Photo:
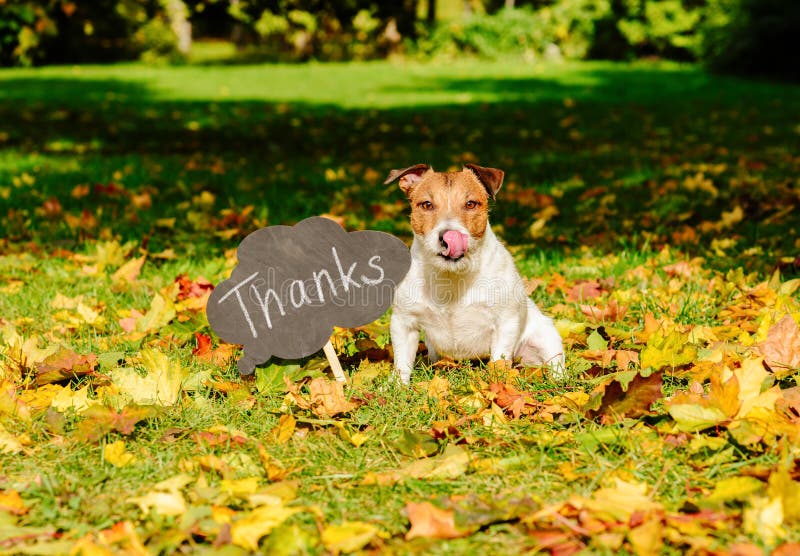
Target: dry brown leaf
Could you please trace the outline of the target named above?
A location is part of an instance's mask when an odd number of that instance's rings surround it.
[[[340,413],[345,413],[351,411],[358,405],[350,401],[344,396],[343,383],[335,381],[331,381],[325,378],[317,378],[310,381],[308,387],[312,406],[311,408],[314,413],[321,417],[331,417]]]
[[[585,304],[580,305],[581,312],[592,320],[600,322],[611,322],[619,320],[624,317],[628,310],[628,306],[620,306],[615,299],[611,299],[605,307],[601,308]]]
[[[770,328],[766,340],[760,345],[760,350],[770,368],[777,373],[788,370],[792,370],[800,367],[800,328],[791,315],[787,314]]]
[[[459,531],[455,525],[454,511],[440,509],[428,502],[417,503],[409,502],[404,509],[411,525],[406,535],[407,540],[418,538],[452,539],[464,536],[467,532]]]

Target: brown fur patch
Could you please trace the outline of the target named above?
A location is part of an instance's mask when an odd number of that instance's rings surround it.
[[[479,239],[485,234],[488,217],[488,193],[472,171],[465,170],[458,172],[429,172],[407,192],[411,205],[411,227],[416,234],[423,235],[429,232],[441,221],[448,218],[461,222],[474,238]]]

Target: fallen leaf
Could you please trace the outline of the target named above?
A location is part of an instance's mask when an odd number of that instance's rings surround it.
[[[18,492],[14,490],[0,490],[0,511],[14,515],[23,515],[29,512]]]
[[[231,524],[231,539],[234,544],[247,550],[257,551],[260,539],[269,533],[275,528],[300,510],[296,508],[287,508],[280,505],[269,505],[256,508],[244,516],[237,519]]]
[[[359,521],[346,521],[340,524],[327,526],[322,530],[321,539],[326,549],[334,554],[355,552],[361,550],[371,542],[378,534],[378,529],[373,525]]]
[[[81,355],[68,348],[61,347],[56,353],[50,355],[43,361],[37,363],[34,385],[38,387],[43,385],[81,377],[93,372],[97,364],[97,357],[95,354]]]
[[[774,372],[780,376],[784,376],[800,367],[800,328],[791,315],[787,314],[770,328],[766,340],[760,346],[760,350],[764,357],[766,362]]]
[[[410,522],[411,526],[405,537],[408,540],[419,538],[451,539],[465,536],[468,532],[459,531],[455,525],[455,518],[453,510],[443,510],[427,502],[418,503],[408,502],[405,508],[405,512]]]
[[[635,418],[650,414],[650,407],[656,401],[662,398],[662,376],[656,372],[647,377],[636,374],[632,380],[626,385],[616,380],[605,386],[599,407],[595,410],[587,412],[591,418],[602,416],[605,421],[614,422],[625,417]]]
[[[133,463],[137,460],[134,455],[127,451],[124,441],[121,440],[105,445],[103,454],[104,460],[110,463],[116,467],[123,467]]]
[[[408,479],[450,479],[459,477],[468,471],[470,457],[468,452],[462,447],[458,445],[448,445],[441,455],[429,458],[418,459],[399,469],[382,472],[368,472],[360,483],[364,485],[376,484],[381,485],[390,485]]]
[[[139,506],[143,514],[147,514],[152,508],[157,513],[164,516],[174,516],[184,514],[187,509],[184,497],[179,492],[169,492],[151,491],[144,495],[139,497],[129,497],[126,502],[135,504]]]
[[[163,352],[152,349],[146,349],[141,352],[142,364],[146,372],[144,376],[140,375],[137,371],[131,368],[123,367],[118,368],[111,373],[113,383],[119,388],[120,392],[129,397],[134,404],[141,405],[147,405],[170,406],[176,403],[180,395],[182,382],[189,372],[178,362],[170,359]]]

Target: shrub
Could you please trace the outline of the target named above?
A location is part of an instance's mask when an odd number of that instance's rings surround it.
[[[495,58],[506,55],[519,55],[534,57],[550,53],[557,53],[572,58],[583,58],[591,46],[594,34],[594,22],[608,13],[609,5],[608,0],[564,0],[535,11],[527,7],[501,10],[495,14],[473,14],[463,21],[438,26],[429,36],[421,38],[418,43],[418,51],[424,55],[445,56],[467,53],[489,58]]]

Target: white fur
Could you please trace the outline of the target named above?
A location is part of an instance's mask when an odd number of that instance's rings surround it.
[[[488,224],[484,235],[480,240],[470,236],[467,253],[459,261],[450,261],[440,256],[442,249],[439,238],[444,230],[453,230],[468,233],[462,224],[454,219],[440,222],[429,234],[416,236],[411,247],[412,262],[409,272],[396,289],[391,322],[391,335],[394,352],[394,364],[402,383],[409,383],[418,347],[420,330],[424,330],[429,359],[433,362],[441,355],[462,359],[488,355],[494,360],[521,358],[524,365],[548,364],[552,378],[561,379],[565,373],[562,341],[550,318],[546,317],[526,294],[523,283],[510,254],[495,236]]]

